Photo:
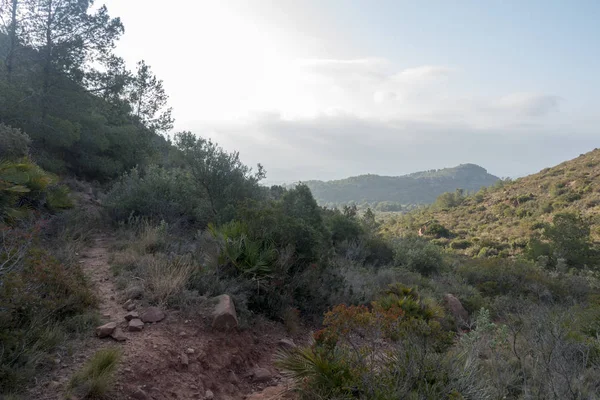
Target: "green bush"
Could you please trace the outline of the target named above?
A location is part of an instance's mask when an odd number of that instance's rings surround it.
[[[561,213],[554,216],[552,225],[549,225],[544,228],[543,235],[550,243],[553,256],[557,259],[561,258],[565,260],[568,266],[578,268],[582,268],[592,261],[590,258],[592,254],[590,239],[590,223],[579,215],[574,213]]]
[[[13,128],[0,122],[0,160],[6,159],[12,160],[28,156],[29,150],[29,146],[31,141],[27,134],[23,133],[19,129]]]
[[[396,265],[400,265],[427,276],[435,274],[439,272],[446,266],[440,249],[436,246],[421,238],[414,236],[410,236],[397,240],[395,248],[395,261]]]
[[[358,220],[354,217],[348,216],[337,210],[332,211],[327,211],[325,219],[325,223],[330,233],[334,246],[345,241],[355,241],[364,234],[364,231]]]
[[[466,249],[472,246],[473,244],[469,240],[463,239],[458,239],[451,242],[450,243],[450,247],[453,249]]]
[[[166,169],[158,166],[150,166],[145,172],[135,168],[116,181],[107,195],[104,203],[112,219],[123,222],[132,216],[145,217],[155,221],[163,220],[169,223],[182,223],[186,225],[192,225],[205,226],[213,217],[210,205],[199,190],[191,175],[183,170],[175,168]]]
[[[427,226],[425,233],[426,235],[435,237],[436,238],[450,238],[451,236],[451,232],[445,227],[438,222],[434,221],[428,225]]]

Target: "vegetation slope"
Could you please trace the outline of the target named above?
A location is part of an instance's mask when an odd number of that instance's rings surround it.
[[[592,399],[600,389],[600,320],[597,240],[598,151],[534,176],[465,197],[466,185],[437,171],[402,178],[409,181],[426,180],[444,192],[433,206],[380,227],[372,210],[360,215],[355,207],[333,209],[319,206],[307,185],[261,187],[265,172],[260,165],[255,171],[242,163],[237,152],[229,152],[211,141],[187,132],[176,133],[173,142],[164,138],[172,123],[162,84],[142,61],[132,73],[112,51],[123,30],[120,20],[87,0],[10,0],[0,8],[0,201],[0,397],[18,398],[43,375],[61,367],[55,362],[79,336],[94,336],[96,300],[77,260],[94,229],[105,229],[122,239],[109,260],[121,295],[142,304],[177,309],[195,318],[209,298],[226,292],[233,298],[242,330],[260,317],[283,323],[291,332],[304,322],[321,327],[307,344],[278,355],[281,371],[293,379],[295,392],[302,399]],[[94,191],[100,198],[104,212],[92,215],[68,191],[87,188],[73,177],[98,181]],[[72,379],[73,384],[99,372],[101,384],[116,368],[118,354],[101,354],[90,362],[111,368],[85,368]],[[111,385],[103,383],[100,391],[82,397],[115,398]],[[465,258],[437,245],[445,245],[483,258]],[[485,170],[466,166],[486,179]],[[426,239],[415,235],[423,224]]]
[[[502,181],[489,188],[484,188],[475,194],[463,197],[460,193],[447,193],[439,197],[434,205],[405,216],[392,218],[384,224],[383,231],[390,236],[399,236],[411,233],[416,235],[419,230],[426,236],[434,237],[438,245],[447,246],[469,255],[515,255],[535,250],[530,245],[533,239],[544,239],[544,232],[547,227],[558,215],[573,214],[581,218],[589,227],[592,241],[600,241],[600,150],[596,149],[574,159],[543,170],[538,173],[511,181]]]

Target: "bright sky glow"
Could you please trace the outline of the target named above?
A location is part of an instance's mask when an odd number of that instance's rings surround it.
[[[600,120],[598,94],[600,87],[600,3],[595,1],[429,1],[290,0],[208,1],[110,0],[106,2],[111,15],[121,17],[127,30],[117,50],[131,65],[144,58],[164,82],[177,118],[176,129],[212,137],[229,150],[239,150],[247,164],[263,163],[271,182],[338,178],[364,173],[394,175],[470,162],[479,164],[498,176],[523,176],[598,147]]]

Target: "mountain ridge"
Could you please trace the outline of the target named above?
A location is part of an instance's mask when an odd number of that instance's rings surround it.
[[[496,176],[489,174],[486,169],[476,164],[466,163],[454,167],[421,171],[399,176],[390,176],[374,174],[363,174],[342,179],[326,181],[316,180],[303,181],[311,190],[316,200],[321,204],[366,203],[392,202],[406,204],[431,204],[442,193],[459,189],[469,192],[475,191],[483,187],[492,185],[500,179]]]

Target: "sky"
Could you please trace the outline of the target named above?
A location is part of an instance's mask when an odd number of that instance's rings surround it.
[[[239,151],[241,159],[249,165],[262,164],[267,172],[267,182],[276,183],[316,179],[328,180],[369,173],[392,176],[472,162],[501,177],[522,177],[600,147],[600,2],[596,0],[504,0],[468,1],[336,0],[106,0],[110,15],[121,17],[126,31],[116,50],[132,67],[143,58],[164,82],[176,120],[175,131],[187,130],[213,139],[229,151]]]

